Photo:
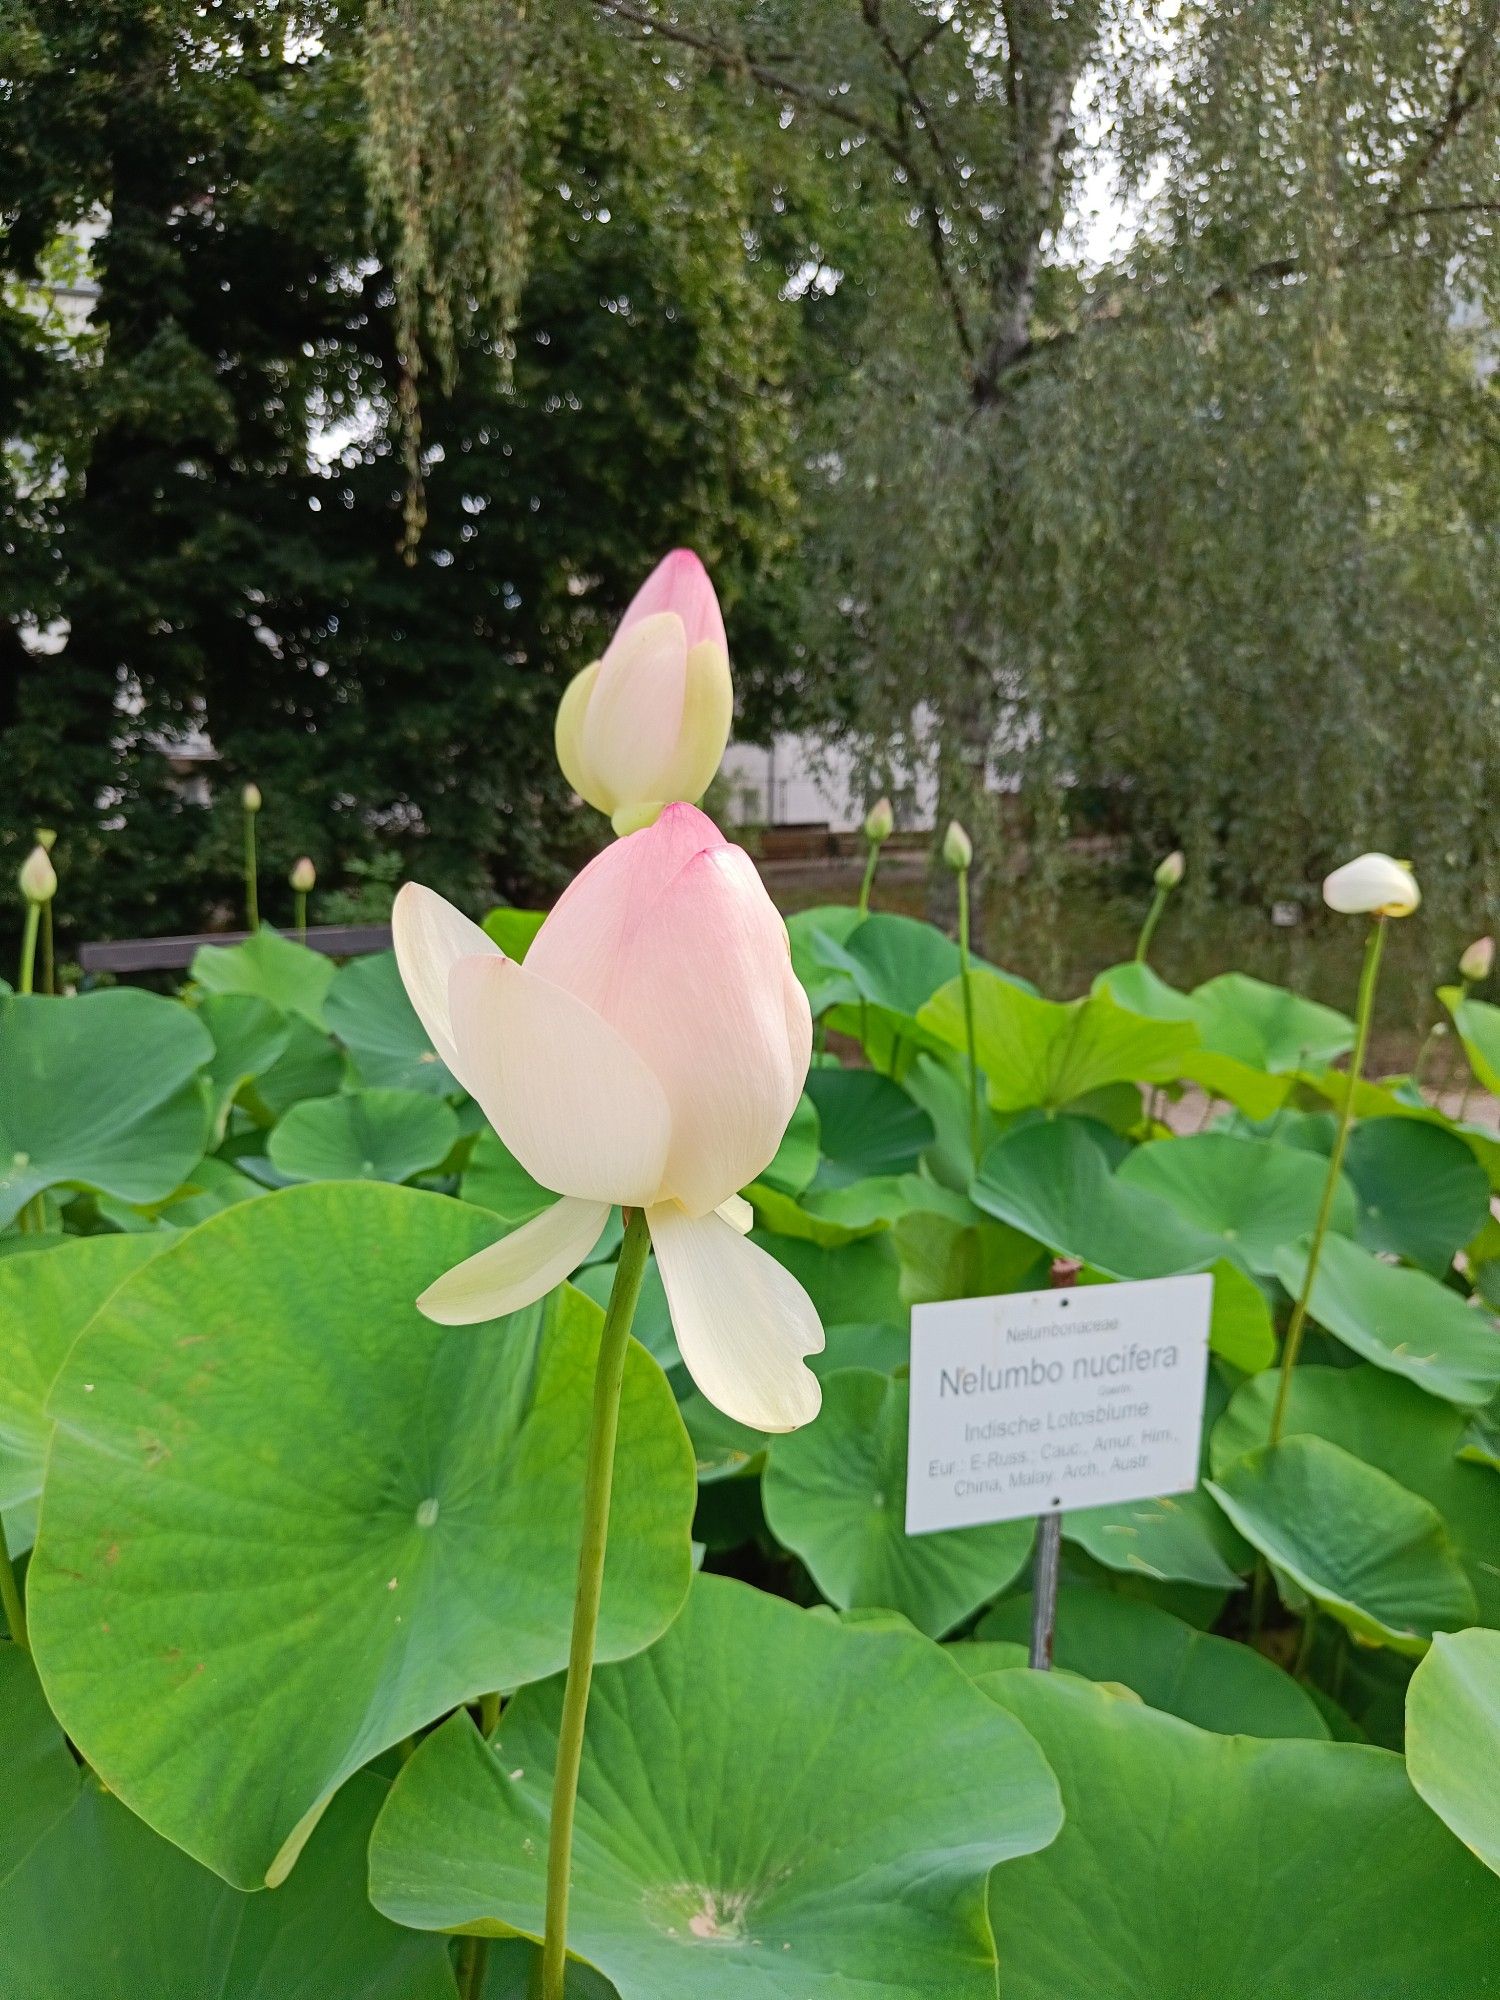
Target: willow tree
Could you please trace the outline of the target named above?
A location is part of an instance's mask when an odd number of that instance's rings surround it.
[[[1494,869],[1479,803],[1494,792],[1496,679],[1482,635],[1495,610],[1496,418],[1468,328],[1494,321],[1500,176],[1495,0],[1337,7],[1329,0],[1251,0],[1233,7],[1097,0],[590,0],[610,61],[631,57],[688,123],[713,79],[834,170],[877,223],[838,248],[836,282],[865,301],[842,394],[803,415],[808,515],[827,582],[805,687],[877,760],[935,765],[946,809],[976,816],[983,773],[1011,775],[1029,804],[1040,888],[1048,890],[1075,803],[1101,781],[1147,840],[1186,838],[1227,887],[1260,895],[1297,893],[1342,843],[1377,839],[1427,854],[1473,891]],[[1129,221],[1104,248],[1081,223],[1103,188]],[[816,662],[854,662],[835,698]]]

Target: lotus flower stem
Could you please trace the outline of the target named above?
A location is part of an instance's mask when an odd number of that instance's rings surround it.
[[[1145,965],[1152,940],[1171,893],[1170,888],[1158,887],[1155,891],[1137,941],[1134,957],[1136,963]]]
[[[540,2000],[564,2000],[567,1925],[573,1829],[601,1596],[622,1382],[630,1331],[651,1241],[644,1213],[639,1208],[629,1215],[601,1336],[583,1493],[583,1524],[570,1653],[561,1720],[552,1800]]]
[[[869,844],[867,861],[858,898],[858,910],[861,920],[869,914],[870,900],[877,870],[880,852],[880,844],[871,840]]]
[[[1288,1326],[1282,1350],[1279,1384],[1268,1439],[1272,1446],[1279,1442],[1284,1426],[1292,1376],[1301,1346],[1310,1298],[1339,1183],[1353,1112],[1354,1099],[1366,1057],[1373,1016],[1374,999],[1385,938],[1386,916],[1378,913],[1369,935],[1360,983],[1356,1019],[1356,1034],[1344,1095],[1302,1283]]]
[[[3,1517],[0,1517],[0,1606],[4,1611],[11,1638],[22,1650],[30,1650],[21,1590],[14,1570],[4,1532]]]
[[[33,901],[27,901],[19,970],[18,990],[23,995],[32,995],[40,912],[41,905]]]
[[[975,1172],[979,1168],[982,1136],[970,944],[969,870],[963,867],[957,874],[958,916],[958,937],[967,1058],[970,1148]]]
[[[307,928],[307,914],[308,892],[294,890],[294,923],[300,943],[306,944]]]
[[[259,929],[256,822],[263,800],[259,788],[252,783],[247,783],[242,790],[243,866],[247,928],[253,935]]]
[[[49,996],[55,994],[55,974],[53,913],[51,901],[41,906],[42,991]]]

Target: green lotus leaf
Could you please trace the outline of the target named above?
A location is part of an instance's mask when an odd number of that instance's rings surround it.
[[[1438,990],[1438,996],[1448,1010],[1477,1080],[1485,1091],[1493,1095],[1500,1094],[1500,1007],[1468,997],[1464,987],[1443,987]]]
[[[1416,1656],[1425,1651],[1434,1632],[1472,1623],[1477,1614],[1475,1598],[1438,1510],[1382,1472],[1321,1437],[1299,1433],[1233,1460],[1209,1489],[1240,1533],[1307,1597],[1362,1640]]]
[[[1393,1253],[1441,1278],[1447,1272],[1456,1253],[1473,1239],[1489,1217],[1489,1178],[1466,1143],[1452,1132],[1413,1119],[1376,1118],[1359,1121],[1350,1133],[1344,1171],[1360,1198],[1357,1238],[1367,1249]]]
[[[923,1168],[943,1187],[965,1194],[974,1171],[970,1102],[966,1056],[950,1049],[920,1052],[902,1073],[902,1086],[933,1122],[936,1137],[923,1154]],[[984,1100],[984,1087],[981,1081],[979,1111],[980,1158],[999,1134],[1002,1125]]]
[[[830,1247],[757,1229],[750,1238],[790,1271],[806,1289],[825,1326],[842,1321],[906,1323],[908,1313],[900,1294],[900,1269],[888,1231]]]
[[[1457,1455],[1465,1460],[1500,1470],[1500,1408],[1492,1404],[1489,1409],[1477,1413],[1466,1427],[1457,1449]]]
[[[817,1170],[821,1151],[818,1115],[812,1100],[804,1093],[799,1099],[776,1153],[759,1177],[763,1183],[784,1194],[794,1196],[801,1194],[811,1182]]]
[[[1197,1226],[1161,1196],[1113,1176],[1099,1148],[1089,1136],[1084,1121],[1063,1116],[1022,1126],[1001,1138],[987,1152],[970,1191],[977,1206],[1052,1249],[1117,1278],[1140,1279],[1204,1269],[1224,1255],[1223,1239]]]
[[[38,1499],[52,1423],[45,1406],[55,1378],[77,1336],[121,1283],[163,1248],[160,1235],[121,1235],[63,1239],[45,1256],[0,1262],[0,1510],[8,1511]],[[12,1542],[12,1554],[19,1553],[21,1544]]]
[[[793,913],[786,920],[794,972],[808,994],[812,1012],[816,1018],[839,1000],[858,997],[846,968],[834,962],[828,946],[838,947],[863,920],[857,907],[846,905],[821,905]]]
[[[811,1186],[818,1189],[842,1187],[867,1179],[914,1172],[921,1152],[934,1138],[932,1122],[894,1081],[869,1070],[813,1069],[805,1089],[818,1114],[822,1159]]]
[[[189,977],[206,994],[242,994],[266,1000],[284,1012],[298,1014],[319,1029],[325,1028],[324,1003],[335,972],[334,961],[263,925],[253,936],[234,946],[201,946],[194,955]]]
[[[1214,1279],[1209,1339],[1210,1348],[1243,1373],[1252,1374],[1270,1366],[1276,1357],[1277,1341],[1270,1306],[1262,1289],[1237,1266],[1222,1258],[1210,1268]]]
[[[1484,1624],[1500,1627],[1500,1506],[1492,1471],[1457,1458],[1465,1433],[1464,1413],[1421,1392],[1400,1377],[1369,1367],[1333,1368],[1301,1365],[1293,1372],[1285,1435],[1309,1434],[1322,1437],[1378,1469],[1434,1506],[1445,1522],[1474,1589]],[[1221,1477],[1235,1460],[1266,1442],[1276,1390],[1276,1380],[1265,1376],[1238,1389],[1210,1437],[1210,1463],[1215,1477]]]
[[[335,973],[323,1006],[324,1025],[348,1049],[363,1081],[370,1086],[411,1090],[438,1097],[459,1094],[460,1088],[435,1051],[405,992],[394,952],[384,952],[348,962]]]
[[[498,907],[489,911],[482,922],[482,928],[506,956],[518,962],[523,962],[533,940],[545,921],[547,912],[523,910],[509,907]]]
[[[902,1269],[902,1293],[912,1304],[991,1295],[1046,1286],[1051,1259],[1030,1235],[983,1215],[964,1221],[926,1209],[910,1211],[897,1222],[894,1233]]]
[[[65,1000],[34,996],[0,997],[0,1228],[11,1221],[33,1196],[59,1184],[98,1189],[128,1202],[152,1202],[171,1194],[204,1151],[210,1126],[209,1093],[200,1073],[213,1058],[213,1042],[201,1022],[181,1003],[135,989],[117,988]]]
[[[0,1990],[21,2000],[258,2000],[455,2000],[456,1990],[443,1942],[401,1930],[371,1909],[364,1889],[369,1831],[387,1786],[371,1773],[360,1774],[332,1806],[293,1882],[275,1895],[254,1897],[237,1891],[150,1831],[76,1764],[47,1709],[29,1663],[16,1647],[0,1647],[0,1767],[6,1772],[6,1807],[0,1818]]]
[[[979,970],[972,980],[978,1060],[986,1078],[989,1104],[998,1112],[1031,1108],[1059,1109],[1112,1082],[1172,1081],[1180,1075],[1183,1060],[1199,1043],[1191,1023],[1154,1019],[1127,1011],[1106,992],[1064,1004],[1042,999],[996,973]],[[966,1048],[962,983],[954,979],[919,1010],[918,1025],[955,1049]]]
[[[1413,1787],[1450,1830],[1495,1873],[1500,1874],[1500,1632],[1474,1629],[1454,1634],[1438,1634],[1412,1678],[1407,1695],[1407,1766]]]
[[[1033,1742],[929,1642],[906,1629],[837,1623],[722,1578],[698,1577],[682,1616],[646,1655],[595,1676],[584,1751],[569,1932],[571,1950],[610,1979],[623,2000],[702,2000],[709,1993],[785,1999],[810,1992],[866,2000],[929,1992],[949,2000],[994,2000],[997,1970],[983,1894],[991,1867],[1052,1840],[1060,1819],[1055,1785]],[[523,1690],[503,1716],[491,1750],[463,1715],[427,1738],[398,1778],[371,1840],[371,1894],[376,1906],[413,1929],[512,1930],[536,1937],[542,1929],[549,1795],[562,1690],[556,1682]]]
[[[349,1067],[343,1051],[321,1030],[297,1013],[290,1016],[287,1049],[268,1070],[253,1079],[243,1092],[242,1103],[261,1124],[270,1125],[295,1105],[313,1098],[331,1095],[344,1087]]]
[[[1035,1735],[1059,1776],[1067,1817],[1060,1838],[1046,1852],[1007,1864],[992,1876],[990,1902],[1008,2000],[1410,2000],[1480,1995],[1489,1984],[1500,1899],[1496,1884],[1425,1809],[1410,1788],[1399,1757],[1368,1746],[1213,1734],[1107,1691],[1058,1676],[1011,1672],[989,1675],[980,1684]]]
[[[463,1199],[500,1216],[514,1229],[552,1205],[557,1198],[555,1192],[540,1186],[493,1132],[485,1127],[476,1140],[460,1183]]]
[[[1311,1065],[1329,1064],[1353,1048],[1355,1024],[1345,1015],[1276,986],[1239,973],[1227,973],[1198,986],[1191,995],[1194,1019],[1205,1048],[1271,1073],[1291,1073]]]
[[[1203,1728],[1226,1734],[1327,1739],[1328,1729],[1313,1702],[1297,1682],[1254,1649],[1204,1632],[1152,1604],[1084,1586],[1065,1586],[1059,1593],[1055,1629],[1054,1664],[1093,1680],[1120,1684],[1133,1690],[1148,1704]],[[985,1615],[977,1630],[980,1640],[1027,1640],[1033,1603],[1029,1593],[1004,1600]]]
[[[1308,1305],[1312,1319],[1367,1361],[1406,1377],[1430,1394],[1472,1409],[1487,1403],[1500,1387],[1500,1330],[1491,1316],[1423,1272],[1387,1264],[1348,1239],[1326,1237]],[[1285,1248],[1275,1260],[1282,1283],[1295,1296],[1306,1278],[1307,1245]]]
[[[1181,1079],[1198,1083],[1210,1097],[1223,1098],[1237,1106],[1253,1119],[1269,1118],[1283,1104],[1296,1083],[1294,1076],[1273,1076],[1263,1068],[1206,1046],[1191,1050],[1182,1058]],[[1107,992],[1116,1003],[1134,1013],[1158,1020],[1185,1022],[1199,1028],[1198,1010],[1193,997],[1170,987],[1146,965],[1130,962],[1106,969],[1095,979],[1092,992]],[[1216,1024],[1211,1006],[1207,1018],[1211,1030]]]
[[[1033,1537],[1032,1523],[1025,1520],[912,1536],[905,1532],[909,1390],[907,1382],[862,1368],[827,1375],[821,1412],[812,1425],[771,1439],[762,1491],[766,1521],[779,1543],[803,1559],[823,1595],[839,1608],[882,1607],[897,1611],[930,1636],[941,1637],[1007,1587],[1028,1563]]]
[[[857,1368],[890,1375],[908,1368],[910,1343],[908,1328],[903,1322],[849,1322],[825,1327],[825,1347],[820,1353],[808,1357],[809,1367],[822,1378],[844,1369]]]
[[[215,1108],[213,1129],[215,1141],[222,1140],[231,1107],[245,1086],[271,1069],[287,1051],[292,1030],[289,1018],[267,1000],[241,994],[229,993],[206,995],[195,1011],[213,1039],[214,1053],[207,1072]]]
[[[1273,1274],[1278,1252],[1314,1230],[1327,1174],[1327,1162],[1306,1151],[1261,1140],[1211,1132],[1150,1142],[1135,1149],[1117,1170],[1116,1184],[1153,1194],[1170,1203],[1194,1227],[1220,1239],[1219,1253],[1242,1260],[1252,1273]],[[1357,1222],[1354,1191],[1341,1179],[1331,1216],[1332,1229],[1352,1235]]]
[[[1160,1581],[1187,1583],[1218,1590],[1236,1589],[1241,1584],[1237,1569],[1249,1567],[1249,1553],[1208,1494],[1202,1490],[1072,1512],[1063,1517],[1062,1535],[1107,1568]]]
[[[330,1797],[360,1765],[464,1699],[556,1672],[567,1656],[580,1521],[582,1471],[601,1312],[570,1289],[486,1329],[434,1327],[412,1303],[432,1278],[492,1240],[491,1219],[455,1200],[385,1185],[323,1183],[293,1189],[232,1209],[178,1240],[113,1294],[69,1355],[50,1400],[57,1421],[29,1590],[35,1656],[55,1712],[105,1784],[159,1831],[242,1888],[283,1877]],[[627,1366],[600,1647],[611,1658],[645,1646],[676,1612],[690,1576],[691,1456],[667,1383],[646,1354],[632,1346]]]
[[[370,1088],[312,1100],[293,1106],[273,1130],[266,1151],[272,1164],[288,1181],[371,1180],[402,1182],[442,1164],[459,1138],[459,1125],[451,1105],[411,1090]]]

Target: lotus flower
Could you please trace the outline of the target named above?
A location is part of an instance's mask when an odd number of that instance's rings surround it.
[[[555,734],[557,757],[569,784],[589,803],[610,816],[616,832],[623,835],[651,824],[666,803],[699,800],[718,771],[728,740],[734,706],[725,629],[714,587],[697,555],[679,548],[661,562],[634,597],[602,658],[581,671],[568,685],[558,711]]]
[[[791,1430],[815,1416],[821,1392],[803,1357],[822,1348],[823,1331],[807,1293],[781,1265],[745,1238],[750,1209],[737,1192],[772,1160],[800,1095],[812,1051],[809,1003],[791,968],[786,930],[748,857],[690,804],[672,803],[652,826],[614,842],[577,876],[539,930],[523,964],[506,958],[483,932],[433,891],[405,885],[392,917],[397,957],[408,994],[442,1060],[477,1100],[503,1142],[537,1181],[562,1197],[541,1215],[439,1278],[417,1301],[426,1316],[449,1325],[488,1320],[532,1303],[579,1266],[599,1239],[613,1204],[644,1209],[683,1361],[705,1397],[730,1416],[761,1431]]]
[[[1374,851],[1360,856],[1332,872],[1322,884],[1325,904],[1338,913],[1396,917],[1410,916],[1422,901],[1419,888],[1409,864]]]

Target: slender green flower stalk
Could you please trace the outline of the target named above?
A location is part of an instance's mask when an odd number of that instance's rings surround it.
[[[972,1163],[976,1173],[980,1163],[982,1132],[970,942],[970,873],[973,857],[972,840],[957,820],[950,822],[943,844],[943,859],[956,875],[958,903],[958,941],[966,1042],[970,1149]]]
[[[869,849],[866,867],[859,894],[858,907],[861,919],[869,914],[871,893],[873,888],[881,849],[894,832],[894,813],[889,798],[882,797],[869,811],[864,822],[864,832]]]
[[[57,879],[48,851],[39,842],[31,851],[18,874],[18,883],[26,908],[17,988],[24,996],[34,992],[35,963],[41,915],[56,893]]]
[[[574,1820],[602,1588],[622,1381],[629,1336],[651,1240],[644,1213],[638,1209],[629,1215],[601,1337],[583,1494],[583,1525],[569,1662],[565,1687],[552,1801],[540,2000],[564,2000],[567,1926]]]
[[[295,864],[288,877],[294,896],[295,926],[301,943],[306,944],[308,897],[316,882],[316,868],[308,856],[302,856]]]
[[[247,929],[253,934],[259,927],[258,900],[258,879],[256,841],[256,820],[264,802],[258,785],[251,782],[245,784],[241,793],[243,825],[243,864]]]
[[[41,921],[42,991],[48,995],[54,995],[56,990],[53,899],[49,898],[42,906]],[[40,827],[35,830],[36,843],[50,858],[57,838],[56,829]]]
[[[1172,891],[1181,883],[1185,872],[1185,859],[1181,851],[1175,849],[1159,863],[1154,875],[1154,895],[1137,941],[1134,957],[1136,963],[1145,964],[1151,942]]]
[[[1409,867],[1384,855],[1372,854],[1357,858],[1329,876],[1323,885],[1324,900],[1337,912],[1373,916],[1359,987],[1355,1040],[1333,1144],[1301,1286],[1288,1325],[1281,1356],[1279,1381],[1268,1441],[1275,1446],[1284,1430],[1292,1376],[1302,1343],[1311,1296],[1343,1166],[1355,1100],[1368,1049],[1380,965],[1389,918],[1410,915],[1420,904],[1420,892]]]

